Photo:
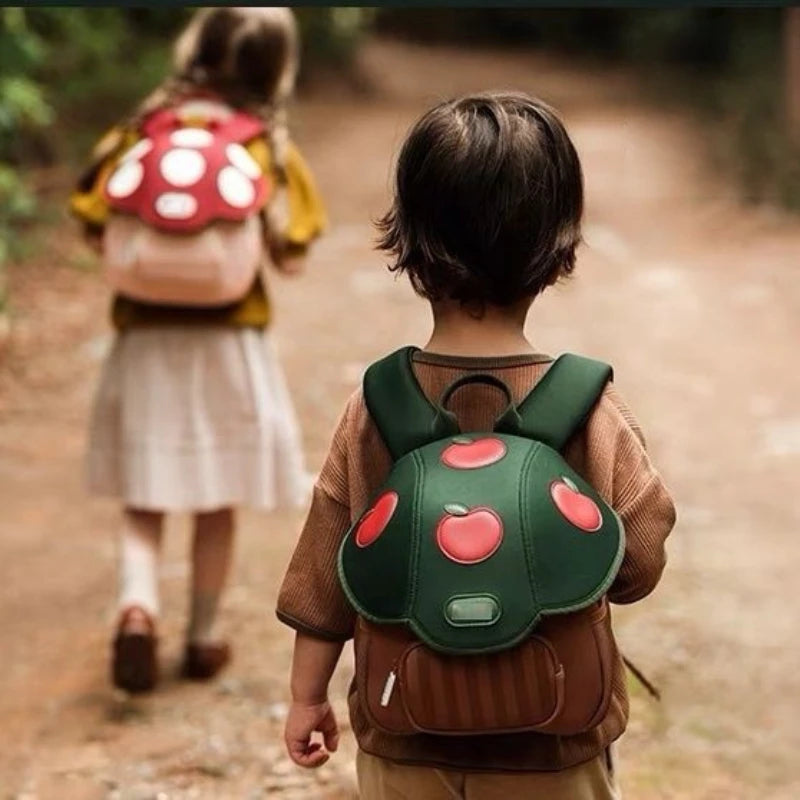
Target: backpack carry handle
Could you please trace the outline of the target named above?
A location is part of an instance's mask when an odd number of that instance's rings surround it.
[[[499,390],[504,394],[507,402],[506,408],[500,414],[494,423],[493,430],[497,430],[502,427],[518,427],[521,423],[521,418],[516,406],[513,401],[513,397],[507,385],[497,377],[483,373],[466,375],[456,380],[443,392],[437,408],[437,416],[460,428],[456,415],[446,407],[456,392],[467,385],[481,384],[490,386]]]
[[[440,401],[440,406],[445,408],[452,397],[459,389],[466,385],[475,384],[482,384],[489,385],[500,390],[505,396],[509,405],[513,405],[513,399],[510,391],[508,387],[503,381],[496,377],[489,374],[482,373],[465,375],[459,378],[449,385],[442,395]]]

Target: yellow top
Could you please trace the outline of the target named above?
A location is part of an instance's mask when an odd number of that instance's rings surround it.
[[[236,303],[220,308],[193,308],[143,303],[118,295],[113,299],[112,317],[115,326],[119,329],[143,325],[180,324],[225,325],[244,327],[265,327],[270,321],[270,307],[263,280],[259,277],[245,297]],[[95,147],[92,163],[81,178],[69,201],[70,211],[83,221],[88,233],[101,234],[110,211],[101,189],[122,155],[139,140],[140,134],[134,130],[116,127],[107,133]],[[288,225],[282,236],[291,255],[302,254],[308,246],[323,230],[327,223],[325,209],[309,168],[296,146],[289,143],[285,175],[288,204]],[[273,167],[270,147],[262,135],[245,145],[265,174],[273,174],[275,181],[279,180]]]

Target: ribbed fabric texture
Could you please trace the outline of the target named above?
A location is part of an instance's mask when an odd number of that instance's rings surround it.
[[[278,600],[278,618],[296,629],[325,639],[346,640],[353,635],[355,616],[340,587],[336,562],[339,545],[350,524],[358,518],[389,473],[391,459],[358,391],[351,397],[335,432],[327,459],[317,481],[312,505],[285,578]],[[675,522],[675,510],[668,492],[648,458],[639,426],[613,387],[608,386],[582,431],[576,434],[565,449],[565,458],[621,516],[626,532],[626,552],[621,568],[608,596],[612,602],[629,603],[644,597],[656,586],[665,565],[664,542]],[[401,762],[436,766],[450,769],[518,771],[561,769],[594,758],[624,731],[628,710],[623,664],[617,660],[612,701],[606,718],[590,732],[570,737],[530,734],[485,737],[388,736],[371,727],[361,709],[354,684],[350,691],[351,722],[360,747],[369,753]],[[435,401],[455,379],[469,373],[483,372],[495,375],[507,384],[516,402],[522,400],[549,367],[547,357],[459,358],[417,353],[413,365],[424,392]],[[505,400],[498,390],[480,384],[467,386],[455,394],[449,406],[458,416],[463,430],[489,430]]]

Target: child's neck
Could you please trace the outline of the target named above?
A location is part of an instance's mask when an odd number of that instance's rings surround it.
[[[535,349],[526,337],[524,331],[525,321],[530,304],[524,303],[512,308],[488,307],[483,315],[476,317],[457,303],[432,303],[434,322],[433,332],[423,350],[446,355],[465,356],[503,356],[534,353]]]

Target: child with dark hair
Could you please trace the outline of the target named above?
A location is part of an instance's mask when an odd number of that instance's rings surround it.
[[[283,272],[298,271],[300,258],[325,226],[325,212],[308,168],[288,136],[286,108],[297,72],[298,48],[295,20],[289,8],[223,8],[199,10],[175,44],[174,73],[100,142],[71,199],[71,210],[83,223],[87,238],[102,250],[114,294],[112,316],[117,335],[102,374],[91,421],[88,467],[91,490],[120,499],[125,508],[120,547],[120,588],[112,667],[114,685],[132,692],[151,690],[157,681],[158,555],[165,512],[189,512],[193,517],[191,603],[182,670],[187,679],[211,679],[229,661],[230,649],[216,628],[217,610],[232,557],[235,505],[266,509],[305,502],[308,488],[297,421],[268,329],[272,314],[262,268],[268,257]]]
[[[382,248],[394,256],[393,268],[407,273],[416,291],[432,305],[434,329],[424,349],[408,348],[373,365],[345,408],[314,491],[313,503],[279,595],[277,616],[296,631],[286,743],[291,759],[306,768],[321,765],[338,746],[338,725],[328,700],[328,684],[345,642],[355,635],[356,673],[349,696],[352,726],[359,745],[357,771],[364,800],[391,798],[546,798],[550,800],[605,800],[619,796],[609,748],[627,727],[628,705],[623,663],[613,641],[607,604],[636,602],[654,590],[665,565],[664,542],[676,519],[671,498],[645,451],[642,433],[625,403],[607,380],[605,365],[572,355],[573,376],[599,375],[595,393],[552,451],[565,478],[546,483],[545,504],[555,503],[561,517],[545,516],[575,548],[607,540],[615,543],[607,574],[583,600],[536,624],[534,616],[510,649],[479,656],[436,654],[432,624],[453,640],[465,637],[474,644],[498,631],[516,610],[503,602],[503,577],[493,593],[459,595],[424,610],[434,622],[426,628],[414,615],[430,586],[431,574],[468,581],[485,567],[512,580],[514,544],[521,536],[545,535],[498,525],[499,515],[483,506],[484,529],[466,506],[480,503],[478,495],[438,507],[435,537],[422,523],[436,479],[489,491],[495,473],[517,478],[504,454],[527,444],[499,433],[440,439],[444,451],[430,462],[431,443],[402,458],[404,439],[436,440],[430,430],[497,431],[526,422],[547,429],[545,415],[523,411],[531,397],[555,419],[574,404],[580,388],[563,390],[567,366],[537,351],[524,334],[524,324],[535,296],[573,271],[584,204],[580,160],[557,114],[544,103],[522,94],[491,93],[447,101],[425,114],[410,131],[399,157],[393,206],[380,223]],[[565,721],[566,710],[586,701],[579,694],[595,683],[606,688],[584,722]],[[419,567],[406,582],[394,583],[398,555],[413,535]],[[604,638],[586,640],[571,653],[558,648],[588,617],[595,632],[606,625]],[[523,702],[535,705],[560,684],[564,699],[539,718],[524,718]],[[417,464],[413,513],[406,489],[386,491],[411,470],[409,458]],[[565,667],[560,670],[543,655],[529,655],[548,638]],[[416,598],[391,618],[401,584]],[[543,576],[532,560],[533,598],[554,573]],[[607,653],[603,668],[584,673],[599,651]],[[567,585],[576,573],[567,560],[558,567]],[[415,426],[411,403],[428,421]],[[445,532],[445,520],[462,519]],[[370,557],[370,569],[357,566]]]

